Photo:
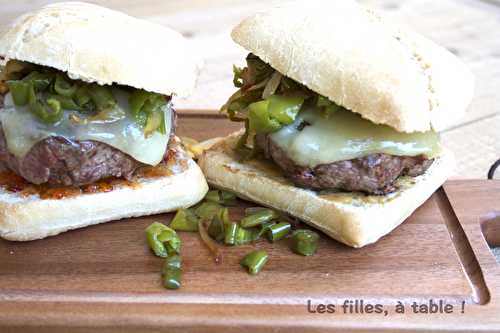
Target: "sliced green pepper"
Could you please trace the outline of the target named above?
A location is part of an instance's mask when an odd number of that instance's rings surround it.
[[[224,243],[228,245],[236,245],[237,239],[237,235],[239,227],[236,223],[232,223],[228,225],[225,231]]]
[[[207,231],[210,236],[214,239],[218,241],[222,241],[224,239],[225,225],[224,221],[223,221],[221,213],[218,212],[212,219]]]
[[[62,108],[66,110],[73,110],[77,111],[81,110],[81,109],[71,97],[60,95],[53,94],[49,95],[49,98],[54,99],[56,99],[60,103]]]
[[[154,133],[161,125],[161,123],[163,119],[161,112],[153,112],[149,114],[148,115],[147,120],[144,129],[144,133],[145,137],[148,137]]]
[[[218,190],[210,190],[205,197],[205,200],[223,205],[228,206],[234,205],[236,202],[236,196],[234,193],[226,191]]]
[[[304,101],[304,97],[292,96],[270,95],[267,100],[269,101],[268,110],[270,116],[280,122],[281,124],[288,125],[294,122],[296,117],[300,110]]]
[[[169,227],[175,230],[182,231],[186,231],[193,232],[198,231],[198,218],[192,210],[188,209],[179,209],[170,224]]]
[[[204,202],[198,206],[195,210],[195,214],[202,219],[206,220],[211,221],[213,218],[219,211],[222,207],[218,203],[207,201],[208,202]]]
[[[8,81],[6,82],[8,86],[12,96],[15,105],[20,106],[24,106],[28,104],[29,103],[29,99],[31,83],[24,81],[20,80],[17,80],[13,81]]]
[[[48,73],[42,73],[37,71],[33,71],[25,77],[23,79],[24,82],[28,82],[32,84],[34,87],[36,91],[42,91],[48,88],[51,83],[53,79],[53,75]]]
[[[267,230],[267,238],[272,242],[274,242],[282,239],[287,236],[291,229],[291,224],[286,222],[282,222],[280,223],[274,224],[268,227]]]
[[[145,231],[147,240],[149,246],[157,256],[162,257],[167,257],[171,253],[179,253],[180,251],[181,242],[180,239],[174,230],[158,222],[155,222],[148,226]]]
[[[162,273],[163,283],[164,287],[168,289],[177,289],[181,286],[182,278],[182,264],[181,257],[177,255],[173,255],[166,258],[163,265],[162,269]]]
[[[72,84],[64,78],[64,76],[60,74],[57,74],[55,79],[54,86],[54,91],[59,95],[67,97],[72,97],[75,93],[77,91],[78,87],[76,84]]]
[[[306,256],[311,256],[316,252],[318,245],[319,235],[315,232],[310,230],[304,229],[300,229],[295,231],[292,235],[291,240],[291,247],[292,251],[298,254]]]
[[[181,241],[175,230],[172,229],[168,227],[165,227],[168,229],[163,230],[158,237],[158,240],[164,244],[167,251],[168,255],[170,255],[174,253],[178,254],[180,253]]]
[[[249,115],[248,115],[250,131],[260,133],[266,133],[273,132],[281,128],[281,124],[275,119],[270,118],[268,111],[269,105],[269,101],[267,100],[257,102],[253,103],[248,106],[249,110]]]
[[[259,273],[267,262],[268,260],[268,255],[266,251],[262,250],[257,250],[252,252],[251,252],[244,257],[240,262],[241,266],[246,267],[248,270],[249,274],[254,275]]]
[[[263,209],[259,211],[242,219],[240,223],[242,227],[254,227],[270,221],[275,219],[279,217],[279,215],[276,211],[269,209]]]
[[[151,249],[157,256],[162,257],[167,257],[168,253],[166,248],[162,241],[158,239],[160,235],[163,231],[170,229],[163,224],[155,222],[148,226],[145,231],[148,244]]]
[[[151,95],[152,94],[144,90],[138,89],[133,91],[130,95],[128,100],[130,108],[130,112],[131,111],[133,115],[137,115],[142,109],[145,103],[150,99]]]
[[[79,87],[75,93],[74,98],[74,99],[76,103],[80,108],[83,111],[91,113],[95,111],[96,110],[96,106],[92,99],[90,94],[88,85],[84,85]]]
[[[63,111],[60,104],[57,100],[53,99],[44,100],[38,97],[35,91],[33,84],[31,84],[29,94],[29,107],[30,111],[34,114],[41,120],[46,123],[56,123],[61,119],[63,115]]]
[[[112,108],[116,105],[116,101],[113,95],[109,86],[103,86],[96,84],[91,84],[88,88],[88,93],[91,99],[94,103],[96,105],[97,111],[101,111],[107,109]]]
[[[242,245],[250,243],[255,241],[258,240],[259,234],[260,234],[259,230],[255,228],[247,229],[240,226],[239,225],[236,232],[236,236],[235,245]]]

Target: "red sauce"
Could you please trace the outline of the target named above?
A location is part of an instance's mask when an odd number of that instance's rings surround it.
[[[1,172],[0,175],[0,186],[6,190],[10,192],[19,192],[23,191],[26,187],[31,185],[25,180],[25,179],[11,172],[5,171],[7,172]]]
[[[155,167],[144,167],[137,171],[133,180],[114,178],[104,179],[92,184],[78,187],[74,186],[61,186],[57,187],[45,185],[35,185],[28,182],[23,178],[9,171],[0,172],[0,188],[8,192],[19,193],[26,196],[37,195],[42,199],[46,199],[57,200],[84,194],[106,193],[125,186],[135,188],[140,187],[140,179],[147,178],[156,178],[170,176],[178,172],[184,171],[188,166],[186,158],[183,154],[174,149],[170,149],[167,154],[164,161]]]

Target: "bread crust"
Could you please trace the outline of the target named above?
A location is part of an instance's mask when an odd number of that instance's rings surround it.
[[[451,152],[444,150],[443,154],[437,158],[424,175],[413,178],[404,177],[398,181],[399,190],[386,196],[368,196],[357,193],[336,193],[322,194],[297,187],[284,177],[278,168],[270,162],[261,160],[253,160],[240,163],[235,157],[232,149],[239,134],[233,134],[202,154],[198,162],[208,181],[213,186],[231,191],[241,197],[293,215],[337,240],[352,247],[361,247],[375,242],[398,226],[432,195],[444,182],[453,170],[455,163]]]
[[[256,14],[242,21],[231,33],[234,41],[258,56],[280,72],[305,85],[314,91],[378,124],[386,124],[402,132],[427,131],[431,129],[438,131],[445,129],[462,117],[472,98],[474,82],[473,74],[459,59],[450,52],[418,34],[390,24],[371,11],[350,0],[328,1],[312,0],[294,2]]]
[[[123,186],[106,193],[83,194],[73,197],[56,200],[44,200],[35,195],[27,197],[15,193],[0,191],[0,237],[14,241],[28,241],[55,235],[73,229],[120,219],[170,212],[182,208],[190,207],[203,199],[208,190],[208,185],[198,165],[192,160],[188,160],[188,168],[181,173],[159,178],[144,179],[131,186]]]
[[[194,87],[201,63],[191,45],[177,32],[166,27],[131,17],[116,11],[83,2],[67,2],[48,5],[39,10],[28,13],[18,18],[0,34],[0,56],[4,57],[4,63],[11,59],[19,60],[51,67],[68,73],[71,78],[106,85],[116,83],[166,95],[176,94],[182,96],[188,96]]]

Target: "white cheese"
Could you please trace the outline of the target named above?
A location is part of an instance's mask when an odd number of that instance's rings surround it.
[[[375,153],[383,153],[401,156],[416,156],[421,154],[431,157],[438,155],[440,150],[439,135],[433,131],[422,133],[401,133],[388,126],[375,124],[362,118],[358,115],[346,110],[339,110],[331,113],[326,117],[311,107],[300,112],[294,123],[270,135],[272,139],[297,165],[313,167],[318,165],[359,158]],[[299,131],[300,124],[305,122],[309,124]]]
[[[109,145],[129,155],[138,161],[153,166],[161,162],[169,140],[171,125],[171,115],[168,106],[164,107],[166,134],[154,133],[146,138],[141,127],[135,122],[128,110],[128,93],[118,89],[113,89],[113,93],[117,101],[117,114],[122,116],[107,122],[89,122],[85,124],[78,124],[70,119],[71,115],[82,116],[76,111],[65,111],[63,119],[56,124],[45,124],[40,121],[25,107],[18,107],[14,105],[10,93],[6,95],[4,109],[0,114],[0,121],[2,125],[8,149],[11,153],[20,158],[24,157],[37,142],[51,136],[58,136],[77,141],[90,140],[101,142]]]

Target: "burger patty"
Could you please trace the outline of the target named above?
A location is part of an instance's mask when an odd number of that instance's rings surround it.
[[[82,141],[74,141],[61,137],[49,137],[38,142],[31,149],[23,158],[18,158],[9,152],[3,130],[0,125],[0,164],[33,184],[45,184],[59,186],[79,186],[93,183],[103,178],[118,177],[130,178],[138,168],[145,165],[119,150],[104,143],[90,140]],[[174,120],[172,126],[172,136],[175,126],[175,111],[172,110]],[[0,112],[4,104],[0,95]]]
[[[256,142],[259,148],[263,150],[266,158],[273,160],[284,172],[287,178],[300,187],[316,190],[332,190],[358,191],[370,194],[383,195],[396,190],[394,183],[397,178],[404,175],[413,176],[418,176],[424,173],[433,164],[433,159],[429,159],[423,155],[413,157],[407,156],[397,156],[380,153],[372,154],[359,158],[318,165],[312,168],[298,165],[271,139],[270,135],[258,134]]]

